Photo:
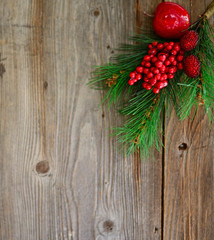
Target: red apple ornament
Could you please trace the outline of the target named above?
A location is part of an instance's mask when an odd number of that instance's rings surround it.
[[[189,28],[190,23],[190,19],[189,14],[186,9],[185,9],[181,6],[178,4],[170,2],[161,2],[157,7],[155,12],[155,16],[153,22],[153,28],[156,34],[160,36],[161,37],[169,39],[175,39],[179,38],[184,35],[185,31]]]

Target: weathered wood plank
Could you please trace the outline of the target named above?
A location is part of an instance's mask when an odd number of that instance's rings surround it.
[[[183,122],[179,122],[174,111],[166,121],[166,143],[164,185],[164,230],[163,239],[204,239],[209,240],[213,239],[214,233],[212,226],[214,222],[213,216],[214,208],[214,192],[213,177],[214,179],[213,163],[214,129],[209,127],[208,120],[201,107],[193,121],[187,119]],[[191,14],[192,21],[196,20],[198,15],[202,13],[211,1],[200,1],[176,1],[188,9]]]
[[[121,120],[115,112],[97,108],[100,98],[100,93],[90,90],[85,85],[90,75],[91,65],[103,63],[112,53],[114,47],[132,31],[134,31],[136,6],[133,0],[102,1],[98,0],[88,1],[59,1],[22,1],[2,0],[0,4],[1,33],[0,38],[2,56],[8,58],[5,62],[6,72],[1,80],[1,125],[0,212],[0,233],[1,239],[139,239],[147,238],[160,239],[161,229],[161,161],[141,163],[138,158],[132,159],[125,159],[115,150],[115,140],[108,138],[109,132],[108,128]],[[137,9],[138,22],[141,16],[144,3],[138,2]],[[148,1],[144,10],[150,11],[154,9],[155,4]]]

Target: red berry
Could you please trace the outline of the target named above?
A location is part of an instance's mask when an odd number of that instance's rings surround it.
[[[141,64],[143,67],[145,65],[145,61],[142,61]]]
[[[150,44],[148,46],[149,49],[153,48],[153,46],[154,45]]]
[[[170,45],[169,45],[165,48],[169,51],[172,50],[173,47]]]
[[[137,74],[136,76],[136,80],[140,80],[142,78],[141,74]]]
[[[159,74],[155,75],[155,78],[158,80],[160,80],[161,76],[160,72]]]
[[[162,74],[161,78],[162,77],[165,81],[168,77],[167,74],[166,73]]]
[[[135,77],[134,79],[131,79],[135,82],[134,83],[138,81]]]
[[[160,72],[163,73],[165,72],[166,68],[166,66],[164,65],[160,68]]]
[[[171,52],[172,55],[177,55],[177,51],[173,49]]]
[[[165,46],[161,43],[160,42],[157,46],[158,51],[159,50],[162,50],[164,47]]]
[[[151,85],[149,83],[146,87],[147,90],[151,90]]]
[[[174,78],[174,74],[170,74],[169,72],[168,77],[170,79]]]
[[[142,85],[144,89],[145,88],[147,88],[145,87],[149,84],[145,82],[144,81]]]
[[[167,66],[168,66],[172,63],[167,59],[164,64]]]
[[[188,76],[192,78],[193,78],[197,77],[200,73],[200,63],[199,59],[195,56],[194,55],[190,55],[185,58],[184,57],[183,65],[184,71],[186,74]]]
[[[170,67],[168,72],[171,74],[175,73],[176,71],[174,67]]]
[[[155,62],[155,66],[158,68],[162,67],[163,65],[164,64],[160,61],[156,61],[158,62]]]
[[[154,57],[154,54],[152,54],[148,56],[150,56],[150,58],[152,58]]]
[[[136,82],[132,79],[130,79],[128,82],[129,85],[132,85]]]
[[[150,71],[153,72],[155,68],[156,67],[150,67]]]
[[[190,51],[195,48],[198,42],[199,38],[198,33],[195,31],[191,30],[187,32],[180,40],[181,48],[185,51]]]
[[[166,54],[160,53],[162,54],[158,54],[158,57],[160,61],[164,62],[166,59]]]
[[[139,73],[143,73],[143,67],[139,66],[136,68],[137,73],[138,72]]]
[[[160,81],[156,83],[155,86],[156,88],[161,89],[165,86],[164,85],[162,81],[161,83]]]
[[[145,76],[143,80],[146,82],[149,82],[149,79],[146,77]]]
[[[178,52],[179,50],[180,52],[180,48],[179,43],[176,43],[174,47],[174,50]]]
[[[164,42],[164,47],[168,46],[170,44],[168,42]]]
[[[172,62],[172,65],[175,66],[177,65],[177,61],[176,60]]]
[[[183,63],[178,63],[177,67],[179,68],[177,69],[181,69],[179,70],[183,69]]]
[[[149,82],[151,85],[152,86],[154,86],[157,82],[158,81],[154,78],[151,78]]]
[[[134,73],[136,72],[131,72],[130,74],[130,78],[134,78],[136,74]]]
[[[149,56],[150,54],[154,54],[154,56],[157,52],[158,51],[154,48],[153,48],[148,51]]]
[[[183,55],[178,55],[177,57],[177,61],[181,62],[183,59]]]
[[[145,55],[144,57],[144,61],[150,61],[151,57],[149,55]]]
[[[156,94],[158,94],[160,90],[161,89],[155,88],[153,88],[153,92]]]
[[[151,60],[153,64],[155,62],[159,59],[157,57],[153,57]]]
[[[144,68],[143,72],[144,74],[148,74],[149,70],[148,68]]]
[[[161,2],[157,7],[155,12],[155,16],[153,20],[153,28],[156,34],[164,38],[168,38],[168,39],[172,38],[175,39],[179,38],[185,33],[184,30],[188,29],[190,24],[190,18],[188,13],[186,9],[185,9],[181,6],[175,3],[169,2]]]
[[[152,78],[154,74],[151,72],[150,71],[147,75],[147,78]]]
[[[150,68],[151,67],[151,63],[150,62],[146,62],[145,65],[145,67]]]
[[[168,85],[168,81],[167,80],[163,80],[165,81],[162,81],[163,85],[163,87],[166,87]]]
[[[157,46],[158,42],[157,41],[153,41],[155,42],[152,42],[153,46]]]
[[[153,72],[154,74],[158,74],[160,72],[158,68],[154,68]]]
[[[182,50],[180,50],[179,53],[180,55],[184,55],[185,52]]]
[[[169,45],[174,46],[175,43],[174,42],[170,42]]]
[[[175,61],[175,56],[172,55],[168,58],[171,63]]]

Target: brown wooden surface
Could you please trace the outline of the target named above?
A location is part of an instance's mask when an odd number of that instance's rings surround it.
[[[0,0],[0,52],[4,61],[6,71],[0,79],[0,218],[0,240],[15,240],[78,239],[82,240],[101,239],[155,240],[166,239],[214,240],[213,220],[214,182],[213,160],[214,132],[208,126],[207,118],[201,110],[193,122],[186,120],[182,123],[178,121],[173,110],[171,115],[165,121],[166,136],[165,140],[166,148],[162,153],[155,152],[156,161],[140,159],[138,155],[126,158],[116,151],[114,138],[109,138],[110,127],[119,123],[121,118],[114,109],[98,108],[103,93],[90,90],[86,85],[90,76],[91,66],[104,63],[113,53],[119,42],[124,41],[128,35],[136,31],[136,26],[150,25],[152,20],[144,16],[143,12],[153,13],[156,6],[160,1],[138,0],[33,0]],[[183,1],[178,2],[189,10],[194,21],[211,1]]]

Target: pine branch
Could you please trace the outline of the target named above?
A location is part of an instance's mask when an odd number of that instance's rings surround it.
[[[139,91],[132,96],[128,102],[121,110],[121,114],[127,116],[127,120],[125,124],[121,127],[115,128],[115,136],[117,136],[118,141],[118,145],[121,146],[121,149],[126,149],[126,154],[129,155],[139,149],[141,156],[149,157],[152,152],[151,150],[152,148],[160,151],[162,146],[162,141],[161,132],[163,135],[162,122],[162,113],[165,107],[166,102],[169,103],[172,99],[172,102],[176,103],[176,98],[177,84],[176,84],[183,72],[179,71],[175,75],[174,79],[170,80],[169,85],[164,89],[157,95],[150,91],[143,90]]]

